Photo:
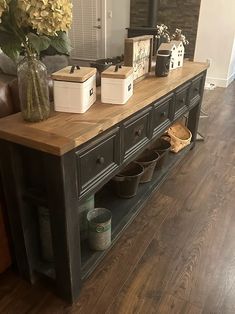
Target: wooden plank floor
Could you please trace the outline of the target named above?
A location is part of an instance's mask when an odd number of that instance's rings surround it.
[[[182,162],[161,188],[149,201],[145,207],[106,257],[104,261],[85,283],[79,301],[75,305],[71,306],[58,299],[44,281],[31,286],[12,271],[8,271],[0,277],[0,313],[20,314],[25,313],[47,313],[116,314],[147,313],[230,314],[235,314],[235,135],[235,82],[227,89],[218,89],[214,91],[206,92],[204,106],[209,114],[206,142],[197,145]]]

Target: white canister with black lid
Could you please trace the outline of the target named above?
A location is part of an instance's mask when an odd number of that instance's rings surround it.
[[[69,66],[51,74],[54,82],[54,99],[55,111],[75,113],[83,113],[87,111],[96,100],[96,69],[89,67]]]
[[[133,68],[124,66],[116,65],[117,66],[112,66],[102,72],[101,77],[101,99],[102,103],[119,104],[125,104],[133,94]]]

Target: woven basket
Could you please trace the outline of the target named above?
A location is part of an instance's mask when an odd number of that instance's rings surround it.
[[[175,153],[179,152],[181,150],[190,144],[192,138],[192,134],[188,128],[181,123],[179,122],[177,122],[169,128],[167,132],[168,134],[171,138],[171,151]]]

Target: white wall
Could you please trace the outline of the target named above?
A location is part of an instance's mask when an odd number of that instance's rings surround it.
[[[120,55],[124,53],[124,39],[128,33],[126,29],[130,24],[130,0],[107,0],[107,53],[107,57],[112,57]],[[112,17],[110,17],[110,12],[111,14]]]
[[[218,86],[227,87],[231,80],[233,65],[231,58],[234,58],[235,51],[233,54],[232,52],[234,47],[235,25],[235,0],[202,0],[201,5],[198,29],[194,61],[205,61],[210,58],[211,65],[208,71],[207,82],[216,84]]]

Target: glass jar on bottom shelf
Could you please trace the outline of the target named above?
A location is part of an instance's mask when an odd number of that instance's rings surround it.
[[[50,113],[49,91],[48,87],[47,74],[47,70],[45,65],[39,60],[34,56],[26,56],[18,65],[17,71],[18,77],[18,84],[22,115],[24,120],[31,122],[37,122],[45,120],[49,117]]]
[[[89,229],[88,235],[89,245],[90,249],[98,251],[102,251],[107,249],[111,244],[111,225],[112,215],[111,211],[105,208],[96,208],[93,210],[88,212],[87,217]]]

